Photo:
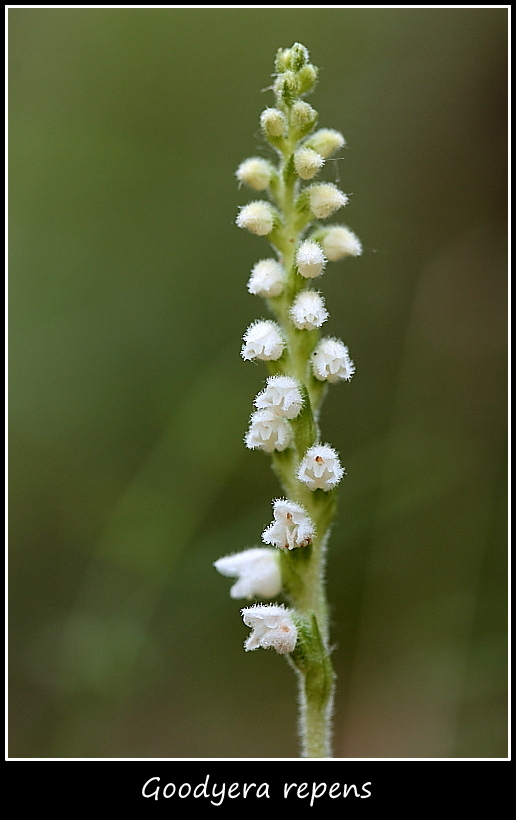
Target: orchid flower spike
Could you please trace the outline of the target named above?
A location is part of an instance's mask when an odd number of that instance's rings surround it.
[[[321,327],[330,318],[323,294],[313,285],[337,261],[362,254],[362,243],[347,225],[321,223],[348,204],[350,198],[333,183],[324,180],[324,173],[337,178],[338,151],[347,144],[339,130],[317,127],[318,112],[304,97],[315,88],[318,73],[305,46],[296,42],[289,48],[280,48],[276,55],[272,84],[266,90],[275,95],[260,116],[261,135],[269,155],[244,158],[235,172],[239,185],[248,187],[257,198],[239,207],[235,225],[267,241],[272,249],[254,264],[246,282],[249,293],[262,298],[271,317],[252,322],[244,334],[241,355],[245,361],[265,364],[265,386],[257,393],[244,440],[247,448],[267,453],[284,495],[272,501],[272,521],[261,531],[264,545],[221,557],[213,565],[223,575],[236,579],[230,589],[231,598],[274,598],[282,592],[290,608],[278,603],[258,604],[242,609],[242,618],[251,631],[244,645],[246,651],[272,647],[287,658],[298,674],[302,756],[309,757],[331,757],[331,717],[334,687],[325,574],[326,551],[337,502],[336,488],[345,473],[336,451],[328,444],[320,444],[319,413],[329,385],[351,379],[356,369],[345,344],[338,338],[321,336]]]

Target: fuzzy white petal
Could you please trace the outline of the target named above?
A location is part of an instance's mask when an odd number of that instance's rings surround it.
[[[285,344],[283,336],[279,327],[275,322],[268,320],[254,322],[247,330],[243,337],[244,341],[241,352],[242,357],[245,360],[257,359],[265,361],[277,360],[282,355]]]
[[[261,449],[267,452],[282,451],[286,449],[290,444],[292,440],[292,430],[287,420],[269,409],[257,410],[251,417],[249,429],[245,437],[246,446],[250,449]]]
[[[303,404],[303,400],[300,389],[299,384],[296,379],[288,376],[277,375],[268,378],[266,388],[256,396],[254,403],[257,409],[267,409],[280,416],[284,416],[289,419],[295,418],[299,413]]]
[[[341,133],[332,129],[320,129],[311,136],[307,143],[307,145],[318,153],[324,158],[328,157],[337,150],[345,145],[345,139]]]
[[[290,124],[292,129],[300,136],[306,135],[312,128],[317,119],[317,113],[313,107],[304,101],[298,100],[300,101],[295,102],[290,111]],[[297,86],[297,79],[294,80]]]
[[[306,240],[301,244],[296,253],[296,261],[298,270],[301,275],[306,278],[314,278],[320,275],[323,271],[326,261],[324,254],[320,245],[316,242]]]
[[[241,612],[244,623],[253,629],[244,645],[245,651],[251,651],[260,647],[265,648],[273,647],[279,654],[286,654],[292,652],[296,646],[298,632],[290,610],[278,605],[272,604],[268,605],[257,605],[243,609]]]
[[[328,317],[328,313],[324,305],[324,300],[320,293],[309,290],[305,290],[298,293],[290,310],[290,316],[295,327],[298,329],[312,330],[316,328],[321,327]]]
[[[321,241],[322,246],[327,258],[331,261],[337,261],[347,256],[359,256],[362,252],[362,246],[360,240],[350,229],[345,226],[336,225],[329,227]]]
[[[344,470],[341,465],[338,455],[335,450],[328,445],[313,445],[306,453],[298,469],[297,478],[308,486],[312,490],[321,489],[325,491],[329,491],[339,483],[344,474]]]
[[[287,499],[276,499],[273,503],[273,512],[274,520],[261,535],[264,542],[283,549],[290,549],[308,546],[312,541],[315,534],[315,524],[302,506]]]
[[[294,159],[294,163],[297,174],[302,179],[307,180],[313,178],[324,164],[324,159],[321,154],[309,148],[303,148],[295,152]]]
[[[265,190],[269,185],[272,174],[272,166],[267,160],[257,157],[252,157],[243,161],[237,169],[236,174],[238,180],[259,191]]]
[[[267,548],[255,547],[236,554],[225,556],[214,562],[214,566],[223,576],[239,578],[231,588],[230,594],[233,599],[242,598],[251,599],[255,596],[269,598],[275,597],[281,590],[281,572],[277,554],[275,550]]]
[[[262,113],[260,117],[261,126],[266,136],[276,138],[283,136],[286,125],[286,120],[284,115],[280,110],[273,108],[266,108]]]
[[[247,204],[241,208],[236,220],[237,227],[244,228],[257,235],[261,236],[268,235],[272,230],[274,226],[274,211],[271,205],[264,201],[259,200]]]
[[[350,381],[355,371],[355,366],[350,358],[348,349],[346,345],[338,339],[330,338],[324,338],[319,343],[312,355],[311,360],[313,372],[316,378],[321,381],[327,381],[332,383],[344,380]]]
[[[316,218],[323,219],[329,216],[348,203],[348,196],[331,183],[323,183],[314,185],[309,188],[309,199],[312,212]]]
[[[256,295],[266,298],[276,297],[282,293],[284,287],[285,277],[284,267],[274,258],[260,260],[254,266],[247,286],[250,293]]]

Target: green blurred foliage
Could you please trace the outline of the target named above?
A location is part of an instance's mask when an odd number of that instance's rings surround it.
[[[349,147],[323,174],[353,196],[344,218],[365,244],[363,257],[329,266],[322,285],[331,316],[327,331],[345,339],[358,368],[352,383],[331,389],[322,416],[323,437],[339,450],[346,469],[327,570],[338,682],[334,753],[339,757],[495,757],[507,754],[506,681],[507,536],[506,531],[506,116],[507,10],[483,8],[179,8],[18,8],[8,11],[10,74],[10,755],[18,757],[296,757],[294,679],[286,664],[272,652],[243,653],[246,632],[225,580],[210,565],[218,556],[258,543],[278,489],[266,458],[245,450],[242,440],[254,397],[266,372],[239,359],[241,335],[265,309],[245,288],[251,265],[268,254],[267,243],[234,227],[237,207],[252,197],[237,187],[233,171],[244,157],[266,151],[258,126],[277,47],[304,42],[321,71],[313,101],[322,126],[343,130]]]

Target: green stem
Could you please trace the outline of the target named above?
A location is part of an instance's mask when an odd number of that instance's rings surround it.
[[[329,698],[322,703],[314,690],[314,685],[309,675],[303,676],[299,674],[299,683],[300,731],[302,746],[302,756],[309,758],[324,758],[332,756],[331,745],[331,715],[333,704],[333,687]]]
[[[301,646],[292,653],[291,661],[298,676],[300,717],[300,731],[303,757],[331,757],[331,715],[333,706],[334,684],[334,674],[327,648],[320,634],[316,617],[313,613],[311,619],[300,623]]]

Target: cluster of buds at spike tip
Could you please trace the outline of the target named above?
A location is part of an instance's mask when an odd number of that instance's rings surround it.
[[[323,295],[310,286],[326,271],[328,264],[363,253],[360,241],[348,226],[320,223],[348,204],[349,197],[332,182],[319,180],[331,157],[346,145],[343,135],[335,129],[317,128],[318,112],[302,98],[316,85],[317,71],[305,46],[298,43],[277,52],[272,87],[274,101],[260,115],[261,133],[272,149],[267,157],[252,156],[242,161],[236,171],[237,181],[263,196],[239,207],[236,225],[268,240],[274,254],[255,263],[246,284],[250,294],[263,298],[273,318],[256,320],[246,329],[240,354],[245,361],[263,361],[270,372],[264,388],[257,394],[244,441],[248,448],[268,452],[287,496],[273,500],[273,521],[262,531],[263,548],[254,547],[219,559],[214,565],[221,574],[237,579],[229,591],[233,598],[273,598],[283,591],[295,608],[289,609],[277,604],[259,604],[242,610],[243,621],[253,630],[245,643],[245,650],[272,647],[281,654],[293,653],[298,639],[297,616],[306,614],[295,600],[321,600],[319,595],[296,595],[295,586],[307,566],[306,583],[321,583],[323,546],[331,518],[321,511],[333,504],[331,493],[345,473],[335,449],[319,442],[318,415],[326,384],[350,380],[355,370],[345,343],[333,337],[320,338],[320,329],[329,317]]]

